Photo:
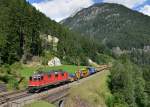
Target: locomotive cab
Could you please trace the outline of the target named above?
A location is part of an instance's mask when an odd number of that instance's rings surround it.
[[[43,80],[43,76],[41,75],[34,75],[30,77],[29,78],[29,86],[39,86],[41,81]]]
[[[29,83],[28,88],[29,92],[34,92],[35,90],[39,91],[38,88],[39,88],[41,84],[43,79],[43,75],[37,74],[39,75],[36,74],[34,75],[29,77]]]

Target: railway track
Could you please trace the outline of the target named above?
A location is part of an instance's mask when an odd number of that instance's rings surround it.
[[[2,83],[0,83],[0,93],[3,92],[7,91],[6,85]]]
[[[30,95],[32,94],[27,93],[27,90],[22,90],[18,91],[9,93],[6,93],[2,95],[0,95],[0,105],[1,105],[9,101],[14,101],[12,100],[19,99]]]
[[[48,97],[47,94],[51,95],[49,97],[52,99],[50,100],[54,99],[60,95],[60,91],[64,92],[72,86],[77,84],[73,84],[77,82],[73,82],[73,83],[66,84],[62,86],[51,89],[46,92],[50,92],[48,93],[45,92],[33,94],[27,92],[27,90],[22,90],[14,92],[9,93],[5,93],[1,95],[0,96],[0,107],[10,107],[5,105],[7,105],[7,103],[15,101],[19,101],[19,99],[21,99],[28,98],[24,100],[29,100],[36,98],[41,99],[46,99]],[[96,70],[100,72],[101,71],[109,68],[108,66],[104,65],[103,66],[97,67]],[[32,98],[30,99],[30,96],[32,96]],[[84,79],[86,79],[85,77]],[[2,105],[4,106],[1,106]]]
[[[27,95],[23,96],[24,95],[16,97],[15,98],[15,99],[11,101],[10,100],[5,103],[1,105],[0,106],[1,107],[21,107],[25,105],[26,104],[28,104],[38,100],[43,100],[51,98],[50,99],[50,100],[53,99],[55,100],[56,98],[56,100],[60,98],[61,97],[59,96],[64,97],[64,95],[68,95],[66,93],[69,91],[67,91],[70,87],[69,88],[68,84],[65,85],[51,89],[51,90],[44,91],[40,93],[29,94],[26,96]],[[63,92],[67,92],[65,93]]]
[[[56,101],[56,100],[61,98],[62,97],[67,96],[69,94],[67,92],[70,88],[69,87],[65,89],[60,92],[54,93],[50,95],[46,96],[40,99],[45,100],[52,103],[52,102]]]

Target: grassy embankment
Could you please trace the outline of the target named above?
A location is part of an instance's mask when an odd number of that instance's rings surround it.
[[[65,103],[65,107],[106,107],[109,102],[109,100],[110,100],[112,96],[108,87],[108,81],[107,83],[108,77],[108,75],[111,73],[108,71],[104,71],[106,72],[103,72],[99,75],[88,80],[83,82],[83,83],[77,86],[74,86],[70,91],[71,94],[70,95],[67,100],[66,105]]]
[[[55,106],[44,101],[36,101],[36,102],[29,104],[28,104],[23,107],[55,107]]]

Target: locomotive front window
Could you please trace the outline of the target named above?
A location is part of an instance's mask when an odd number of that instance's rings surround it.
[[[37,77],[34,77],[34,81],[38,80]]]
[[[32,77],[29,77],[30,81],[32,81]]]
[[[41,76],[37,76],[37,80],[40,81],[41,80]]]

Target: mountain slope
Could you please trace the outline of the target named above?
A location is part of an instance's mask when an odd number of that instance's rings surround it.
[[[82,34],[83,35],[88,35],[97,39],[111,48],[114,47],[119,46],[124,49],[128,49],[132,47],[139,48],[143,48],[143,46],[148,45],[150,45],[150,17],[147,16],[140,13],[136,11],[131,10],[121,5],[117,4],[103,3],[105,4],[96,4],[88,8],[86,8],[80,11],[73,17],[71,17],[62,21],[63,25],[65,25],[74,31],[76,31]]]

